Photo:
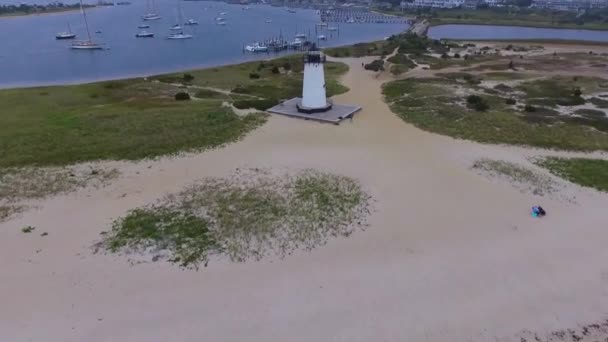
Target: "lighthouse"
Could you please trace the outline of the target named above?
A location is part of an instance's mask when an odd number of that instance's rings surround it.
[[[338,125],[342,121],[348,118],[353,118],[355,113],[361,110],[361,106],[338,104],[327,99],[326,87],[324,71],[324,65],[326,61],[326,56],[313,45],[303,56],[304,71],[303,78],[302,97],[298,97],[283,101],[267,110],[268,112],[306,120],[312,120],[325,123],[330,123]]]
[[[324,72],[324,66],[326,59],[325,55],[313,46],[313,47],[303,55],[304,68],[303,85],[303,92],[301,101],[297,105],[298,111],[304,113],[316,113],[325,112],[331,109],[332,105],[330,101],[327,100],[326,93],[326,88]]]

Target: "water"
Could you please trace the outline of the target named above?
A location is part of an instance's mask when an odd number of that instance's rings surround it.
[[[158,12],[163,18],[157,21],[148,21],[150,31],[156,34],[155,38],[134,38],[146,6],[144,0],[134,0],[132,5],[99,8],[88,10],[87,15],[93,39],[106,45],[108,50],[96,51],[74,51],[69,48],[71,41],[56,41],[54,37],[57,32],[66,31],[68,20],[79,40],[87,37],[82,18],[79,11],[36,16],[5,18],[0,20],[0,87],[60,84],[148,75],[208,66],[222,65],[251,60],[272,57],[273,54],[246,54],[242,52],[243,45],[280,34],[292,40],[297,30],[315,37],[315,24],[320,20],[315,10],[299,10],[295,13],[289,13],[282,8],[258,5],[242,11],[242,6],[216,2],[180,2],[184,21],[191,18],[200,22],[198,26],[185,27],[184,32],[194,34],[194,39],[172,41],[164,39],[170,32],[169,27],[177,22],[177,1],[157,1]],[[395,24],[341,24],[339,33],[326,31],[320,32],[329,38],[320,46],[336,46],[380,39],[405,30],[408,26]],[[216,25],[215,19],[221,12],[226,12],[227,26]],[[273,20],[269,25],[265,20]]]
[[[608,42],[608,31],[564,29],[538,28],[506,26],[478,25],[467,25],[456,24],[452,25],[441,25],[430,28],[428,32],[429,37],[436,39],[485,39],[489,40],[496,39],[551,39],[574,40]]]

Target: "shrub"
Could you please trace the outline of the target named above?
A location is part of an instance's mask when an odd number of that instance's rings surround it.
[[[278,67],[277,66],[273,66],[271,70],[272,73],[275,74],[279,74],[279,72],[280,72]]]
[[[516,100],[513,98],[507,98],[505,101],[506,104],[509,105],[514,105],[516,104]]]
[[[580,88],[576,87],[573,92],[573,95],[576,97],[580,97],[582,94],[582,92]]]
[[[182,78],[184,82],[189,82],[193,80],[194,80],[194,76],[188,73],[184,73]]]
[[[536,107],[530,104],[526,104],[524,108],[525,111],[528,112],[536,112]]]
[[[206,89],[199,89],[195,94],[196,97],[199,98],[219,98],[223,97],[223,94],[212,90]]]
[[[262,70],[265,66],[264,62],[260,62],[258,66],[257,65],[257,69],[258,71]]]
[[[276,99],[254,99],[250,100],[238,100],[233,103],[234,107],[241,109],[245,109],[254,108],[258,110],[264,111],[278,104],[280,102]]]
[[[485,111],[489,109],[489,105],[484,101],[484,99],[479,96],[475,95],[469,95],[467,98],[467,103],[468,103],[470,107],[477,111]]]
[[[255,72],[251,72],[249,75],[249,78],[252,79],[259,79],[260,77],[260,75],[259,74]]]
[[[186,92],[177,92],[174,97],[176,101],[179,101],[190,100],[190,95]]]
[[[284,70],[289,71],[287,70],[291,70],[291,64],[289,62],[285,62],[283,65]]]
[[[473,104],[478,103],[483,101],[483,100],[480,96],[476,95],[469,95],[466,100],[468,104]]]
[[[380,59],[376,60],[375,60],[370,63],[364,65],[364,68],[365,70],[382,71],[384,70],[384,61]]]
[[[441,56],[441,58],[446,59],[450,58],[449,57],[449,55],[448,54],[444,52]]]
[[[454,56],[454,58],[460,58],[461,57],[459,53],[455,53]]]

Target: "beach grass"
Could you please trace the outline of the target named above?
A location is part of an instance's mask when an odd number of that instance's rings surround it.
[[[543,196],[552,193],[556,191],[556,183],[549,177],[534,171],[526,167],[516,163],[500,160],[496,160],[484,158],[476,161],[472,168],[477,171],[493,177],[502,177],[523,191],[529,192],[536,195]]]
[[[276,100],[301,95],[302,66],[301,57],[289,57],[270,61],[249,63],[189,72],[152,77],[102,82],[79,85],[0,90],[0,102],[3,108],[0,114],[0,168],[30,166],[57,166],[93,160],[135,160],[217,147],[236,141],[266,121],[267,115],[260,113],[239,116],[223,104],[249,98]],[[348,69],[342,63],[328,63],[327,68],[327,88],[330,95],[348,91],[336,79]],[[174,94],[185,91],[195,98],[189,101],[175,101]],[[273,72],[273,66],[281,66],[278,73]],[[254,71],[260,78],[249,77]]]
[[[502,143],[572,150],[608,150],[608,117],[592,116],[561,115],[551,107],[562,102],[565,97],[555,97],[554,92],[561,96],[573,97],[573,84],[580,88],[583,94],[590,94],[599,89],[598,85],[605,81],[600,79],[579,77],[575,82],[573,78],[552,78],[541,81],[535,80],[526,81],[518,88],[523,94],[501,93],[492,88],[491,94],[480,84],[467,80],[464,74],[459,78],[452,74],[446,74],[436,78],[399,80],[385,84],[383,92],[392,109],[398,116],[422,129],[458,138],[490,143]],[[465,98],[472,94],[479,96],[490,106],[483,112],[476,111],[466,106]],[[522,105],[511,106],[506,104],[506,98],[515,99],[517,104],[535,99],[547,101],[543,106],[537,106],[527,112]]]
[[[212,256],[225,257],[238,262],[250,259],[258,260],[269,255],[284,257],[299,249],[308,250],[324,244],[332,237],[347,236],[363,225],[363,220],[368,212],[369,196],[355,180],[347,177],[310,170],[305,170],[293,175],[277,175],[267,170],[254,169],[238,171],[229,177],[204,179],[188,187],[180,193],[169,195],[153,205],[132,210],[125,216],[116,220],[109,232],[105,232],[97,247],[112,253],[134,254],[154,261],[163,259],[187,268],[198,268],[200,264],[206,265]]]
[[[569,181],[582,186],[594,188],[600,191],[608,192],[608,160],[581,158],[569,158],[547,157],[536,161],[537,165],[546,168],[552,173]]]

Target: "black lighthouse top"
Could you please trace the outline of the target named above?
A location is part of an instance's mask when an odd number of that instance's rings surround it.
[[[326,61],[326,57],[322,52],[318,50],[314,44],[313,44],[311,48],[305,53],[304,52],[303,59],[305,64],[307,63],[318,64],[323,63]]]

